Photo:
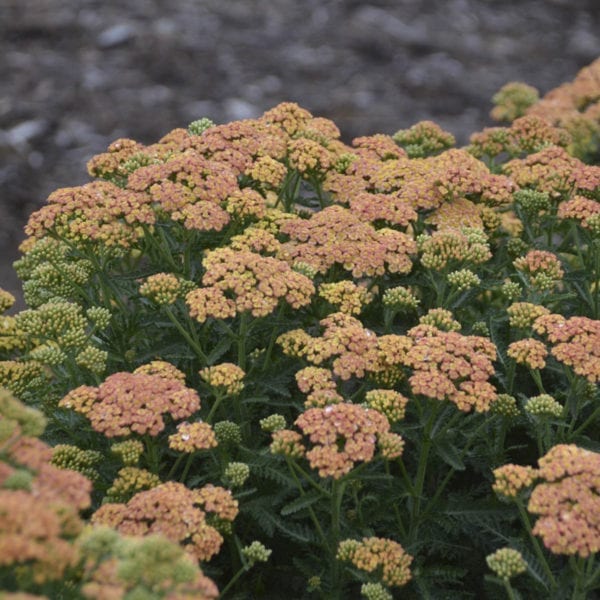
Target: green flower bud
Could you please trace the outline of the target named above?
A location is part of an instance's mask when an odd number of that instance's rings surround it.
[[[563,406],[551,396],[547,394],[542,394],[537,396],[529,398],[525,405],[525,410],[530,414],[536,416],[548,416],[558,418],[562,417],[563,410]]]
[[[284,429],[285,429],[286,425],[286,421],[285,416],[275,413],[264,418],[259,421],[261,429],[266,432],[270,433]]]
[[[408,288],[398,286],[398,287],[391,288],[386,290],[383,295],[382,301],[385,307],[398,311],[402,311],[407,312],[412,310],[416,310],[420,302]]]
[[[192,122],[188,125],[188,132],[192,135],[198,136],[208,129],[215,126],[215,123],[210,119],[206,117],[201,118]]]
[[[250,469],[247,464],[239,462],[230,462],[227,466],[224,472],[224,482],[231,488],[242,487],[250,475]]]
[[[240,427],[236,423],[229,421],[222,421],[214,424],[213,428],[217,441],[219,445],[237,445],[241,443],[242,439]]]
[[[448,274],[447,277],[448,282],[459,291],[464,291],[477,286],[481,281],[479,277],[472,271],[468,269],[463,269],[455,271]]]
[[[361,588],[361,595],[368,600],[393,600],[393,597],[390,593],[382,584],[378,583],[364,583]]]
[[[242,548],[242,554],[250,564],[251,566],[258,562],[267,562],[272,552],[272,550],[266,548],[261,542],[257,541],[253,541],[249,546]]]
[[[3,488],[9,490],[30,490],[32,482],[34,478],[30,472],[24,469],[17,469],[5,479],[2,485]]]
[[[527,570],[527,564],[519,551],[509,548],[502,548],[491,554],[486,557],[486,561],[490,569],[499,577],[508,581],[513,577],[519,575]]]
[[[86,315],[91,322],[100,330],[105,329],[109,325],[111,317],[111,313],[108,309],[101,307],[91,307],[86,311]]]
[[[491,404],[490,409],[492,413],[507,417],[517,417],[520,413],[518,408],[516,399],[512,396],[507,394],[499,394],[496,399]]]

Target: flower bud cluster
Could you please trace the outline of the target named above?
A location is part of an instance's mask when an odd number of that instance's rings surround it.
[[[516,576],[527,571],[527,564],[520,552],[511,548],[502,548],[491,554],[486,557],[486,561],[490,569],[499,577],[507,581]]]

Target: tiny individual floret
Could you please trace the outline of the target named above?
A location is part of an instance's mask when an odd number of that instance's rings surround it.
[[[384,389],[377,389],[366,392],[365,399],[369,407],[385,415],[390,423],[398,422],[404,418],[407,403],[408,399],[397,391]]]
[[[188,131],[191,135],[200,136],[205,131],[210,128],[215,126],[215,124],[209,117],[204,117],[199,119],[195,120],[188,125]]]
[[[118,471],[117,476],[113,481],[111,487],[106,491],[105,502],[119,503],[120,502],[126,502],[132,498],[136,493],[154,488],[162,483],[158,475],[152,473],[147,470],[131,466],[126,466]]]
[[[413,293],[410,289],[400,286],[388,289],[384,292],[382,300],[383,304],[387,307],[397,311],[412,311],[417,309],[420,303],[420,301]]]
[[[524,365],[531,369],[543,369],[546,365],[546,358],[548,355],[548,351],[545,345],[541,342],[532,338],[527,338],[512,343],[508,346],[507,355],[515,360],[516,363]]]
[[[216,393],[230,395],[240,394],[244,387],[243,381],[245,376],[244,370],[232,363],[222,363],[222,364],[206,367],[199,372],[201,378],[213,388]]]
[[[244,557],[248,562],[250,566],[254,565],[257,562],[267,562],[272,552],[272,550],[266,548],[261,542],[257,541],[253,541],[251,544],[242,548],[241,552]]]
[[[299,433],[292,430],[284,429],[276,430],[272,435],[272,441],[270,447],[271,454],[279,454],[289,458],[298,458],[305,455],[306,450],[305,446],[301,443],[302,437]]]
[[[136,466],[138,463],[140,458],[143,453],[144,449],[143,443],[139,440],[135,440],[126,440],[122,442],[115,443],[111,445],[111,452],[120,458],[120,459],[125,466]]]
[[[508,464],[494,470],[493,473],[495,478],[495,482],[492,487],[495,492],[500,496],[509,499],[514,499],[523,489],[528,487],[533,483],[537,476],[537,470],[531,467],[512,464]]]
[[[230,462],[225,469],[223,478],[226,484],[231,488],[242,487],[247,480],[250,474],[250,468],[246,463],[238,462]]]
[[[479,276],[469,269],[463,269],[451,272],[447,276],[448,282],[459,291],[465,291],[479,285],[481,281]]]
[[[490,411],[495,414],[510,418],[517,417],[520,413],[515,397],[508,394],[498,394],[497,398],[491,404]]]
[[[284,416],[280,414],[275,413],[264,418],[259,421],[260,426],[263,431],[271,433],[284,429],[286,426],[286,420]]]
[[[178,452],[191,453],[201,450],[209,449],[217,446],[217,440],[213,430],[208,423],[200,422],[189,423],[183,422],[177,426],[177,431],[168,437],[169,448]]]
[[[548,394],[542,394],[540,395],[529,398],[525,404],[524,409],[530,414],[536,416],[549,416],[557,418],[561,417],[563,413],[564,407],[551,396]]]
[[[527,109],[539,100],[539,93],[537,89],[522,82],[508,82],[491,98],[495,106],[491,112],[492,118],[498,121],[512,121],[524,115]]]
[[[234,446],[241,443],[242,439],[240,426],[231,421],[221,421],[214,424],[213,428],[215,435],[218,444],[224,446]]]
[[[405,552],[402,546],[396,542],[386,538],[370,537],[359,540],[344,540],[338,545],[337,559],[346,562],[351,562],[356,568],[370,573],[377,571],[384,583],[390,586],[404,586],[411,578],[410,566],[414,557]]]
[[[527,564],[520,552],[511,548],[502,548],[491,554],[486,557],[486,561],[490,569],[500,578],[507,581],[516,576],[527,571]]]

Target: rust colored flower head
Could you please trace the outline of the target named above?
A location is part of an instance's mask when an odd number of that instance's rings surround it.
[[[262,115],[261,120],[268,124],[275,125],[281,128],[290,136],[305,128],[313,118],[310,112],[305,109],[301,108],[298,104],[290,102],[284,102],[269,110]]]
[[[281,256],[291,263],[298,261],[307,262],[324,275],[334,264],[338,264],[355,277],[382,275],[387,268],[393,273],[408,273],[412,267],[410,256],[416,252],[416,245],[411,236],[394,230],[375,230],[369,223],[361,221],[359,216],[340,206],[334,205],[312,214],[309,219],[297,218],[282,224],[281,231],[290,237],[290,241],[282,247]]]
[[[164,429],[165,425],[163,415],[168,414],[172,419],[179,420],[190,416],[200,409],[200,399],[195,391],[187,388],[181,381],[174,379],[166,379],[158,375],[149,375],[142,373],[130,373],[122,372],[111,375],[97,388],[83,387],[73,391],[60,401],[59,406],[73,409],[84,414],[90,421],[94,429],[109,437],[125,436],[134,433],[140,435],[147,434],[156,435]],[[82,391],[84,398],[83,402],[73,392]]]
[[[417,213],[411,205],[394,194],[382,194],[363,192],[349,195],[347,201],[353,214],[357,215],[361,221],[371,223],[383,222],[390,225],[404,227],[408,226],[417,219]]]
[[[199,372],[201,378],[213,388],[220,393],[224,393],[228,395],[234,395],[240,393],[244,387],[243,381],[246,374],[240,367],[232,363],[222,363],[222,364],[206,367]]]
[[[474,408],[477,412],[486,412],[497,396],[496,389],[487,381],[495,372],[492,362],[496,357],[496,348],[489,339],[477,336],[464,336],[456,332],[444,332],[430,326],[421,325],[409,331],[409,335],[415,343],[408,351],[404,360],[405,364],[413,369],[413,373],[409,380],[414,393],[442,400],[446,399],[452,402],[460,409],[467,412]]]
[[[318,469],[320,476],[338,479],[349,472],[357,461],[369,462],[373,459],[377,444],[378,435],[389,432],[389,423],[384,415],[375,410],[348,403],[341,403],[320,408],[311,408],[302,413],[295,423],[310,440],[313,446],[306,454],[312,468]]]
[[[287,173],[287,170],[284,164],[269,156],[260,156],[247,168],[245,174],[262,185],[263,189],[270,190],[278,190],[283,182]]]
[[[182,544],[184,548],[198,560],[207,561],[219,552],[223,539],[216,529],[206,523],[206,511],[222,513],[228,517],[237,513],[232,504],[237,501],[225,502],[223,498],[217,499],[212,491],[202,495],[201,490],[191,490],[182,484],[174,482],[167,482],[149,490],[138,493],[125,504],[106,503],[92,515],[92,523],[108,525],[125,534],[132,535],[144,535],[160,533],[172,541]],[[211,508],[203,509],[208,504]]]
[[[516,497],[523,489],[529,487],[534,481],[537,476],[537,470],[531,467],[512,464],[508,464],[493,470],[495,481],[492,487],[495,492],[500,496],[511,499]]]
[[[552,343],[551,354],[559,361],[571,367],[576,374],[586,378],[592,383],[600,382],[600,321],[578,316],[572,317],[568,319],[559,314],[550,314],[539,317],[535,322],[533,328],[535,332],[546,337]]]
[[[225,204],[225,210],[235,219],[246,221],[250,219],[255,220],[261,219],[265,217],[267,213],[267,204],[265,198],[258,192],[250,188],[245,188],[228,196]]]
[[[346,562],[351,562],[356,568],[370,573],[377,572],[387,585],[399,587],[405,585],[411,578],[410,566],[413,559],[412,555],[407,554],[401,545],[394,541],[386,538],[371,537],[360,540],[344,540],[338,545],[337,559]]]
[[[189,423],[183,422],[177,426],[177,431],[169,437],[169,447],[174,450],[186,453],[192,453],[201,450],[209,449],[217,446],[217,441],[213,430],[209,424],[202,422]]]
[[[531,338],[527,338],[522,340],[517,341],[510,344],[507,351],[507,355],[512,358],[518,363],[526,366],[531,369],[543,369],[547,365],[545,360],[548,355],[548,351],[543,343],[537,340]]]
[[[600,522],[598,518],[600,505],[600,454],[583,449],[573,445],[557,445],[539,460],[539,475],[542,480],[534,489],[529,500],[528,511],[540,516],[533,529],[533,533],[540,536],[548,549],[555,554],[577,555],[585,558],[594,553],[600,551]]]

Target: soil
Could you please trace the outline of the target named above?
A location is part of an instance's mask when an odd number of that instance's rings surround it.
[[[346,139],[378,132],[391,133],[423,119],[432,119],[456,135],[460,145],[467,142],[469,134],[489,124],[490,97],[507,81],[524,81],[544,92],[575,76],[578,70],[600,55],[600,2],[596,0],[345,0],[87,0],[0,0],[0,286],[17,293],[18,282],[10,267],[28,214],[43,204],[49,193],[59,187],[79,185],[89,180],[85,166],[88,159],[119,137],[129,137],[149,144],[174,128],[206,115],[218,123],[255,116],[282,101],[294,100],[315,114],[333,119]]]

